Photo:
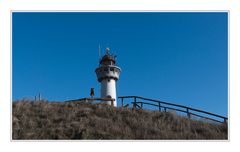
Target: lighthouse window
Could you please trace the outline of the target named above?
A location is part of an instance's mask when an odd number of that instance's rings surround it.
[[[110,82],[110,79],[108,79],[108,82]]]
[[[104,68],[104,72],[105,70],[107,73],[108,69],[109,68]]]
[[[114,68],[110,68],[110,71],[114,71]]]

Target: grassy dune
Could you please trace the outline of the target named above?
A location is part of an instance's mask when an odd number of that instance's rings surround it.
[[[36,102],[24,100],[26,101],[18,101],[13,103],[12,113],[13,111],[12,120],[12,139],[65,139],[63,140],[71,139],[228,139],[227,124],[216,124],[200,121],[187,119],[187,118],[178,116],[172,113],[142,110],[138,110],[129,108],[115,108],[103,105],[84,103],[79,103],[79,104],[67,102],[51,102],[41,101]]]

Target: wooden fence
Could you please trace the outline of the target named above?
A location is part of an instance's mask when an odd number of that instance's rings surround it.
[[[184,113],[186,113],[187,117],[190,118],[192,117],[190,116],[194,116],[209,120],[216,122],[223,123],[227,123],[228,118],[226,117],[215,114],[201,110],[177,104],[170,103],[157,100],[151,99],[146,98],[137,96],[121,96],[117,98],[121,99],[122,108],[123,107],[125,107],[129,105],[124,105],[124,99],[128,99],[129,98],[134,100],[131,103],[133,107],[133,108],[137,108],[141,109],[145,108],[142,106],[146,105],[150,105],[158,108],[159,111],[165,111],[172,110]],[[150,101],[151,102],[146,102],[146,101]],[[221,121],[222,119],[224,121]],[[219,120],[220,118],[221,120]],[[203,116],[204,115],[206,116]],[[219,119],[216,119],[217,118]]]
[[[111,102],[111,106],[115,106],[113,104],[113,102],[116,100],[112,98],[80,98],[82,99],[69,100],[64,102],[71,102],[78,103],[79,102],[80,103],[84,101],[87,102],[100,101],[106,103],[104,102],[110,101]]]

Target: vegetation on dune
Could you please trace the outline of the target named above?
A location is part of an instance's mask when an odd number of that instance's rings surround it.
[[[23,100],[25,101],[18,101],[13,103],[12,114],[12,138],[15,139],[88,139],[227,139],[227,124],[217,124],[194,120],[190,120],[187,118],[178,116],[175,114],[168,112],[164,112],[141,110],[126,108],[115,108],[100,104],[80,103],[77,104],[72,102],[56,102],[38,101],[36,102]]]

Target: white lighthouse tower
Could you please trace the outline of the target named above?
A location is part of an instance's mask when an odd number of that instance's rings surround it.
[[[99,66],[95,71],[99,82],[101,83],[101,98],[111,98],[116,100],[113,102],[113,106],[117,107],[117,103],[116,88],[116,82],[119,78],[120,72],[121,74],[121,70],[120,68],[116,66],[116,62],[115,57],[114,55],[110,55],[109,51],[111,50],[108,48],[106,48],[106,54],[100,59]],[[107,104],[111,105],[111,101],[107,101]]]

